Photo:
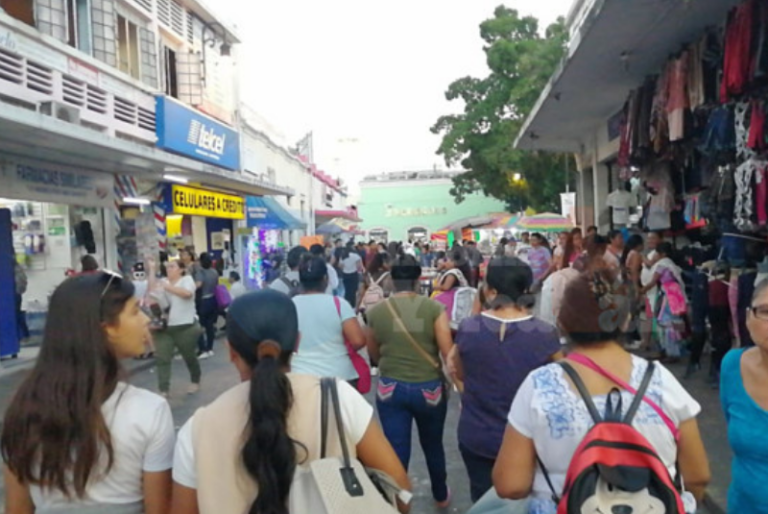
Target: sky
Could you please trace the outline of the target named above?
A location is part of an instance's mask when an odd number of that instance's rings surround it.
[[[448,102],[443,95],[451,82],[466,75],[483,76],[487,71],[478,24],[490,17],[502,0],[391,0],[384,2],[353,0],[219,0],[213,4],[219,12],[234,23],[244,40],[237,57],[242,77],[241,99],[264,117],[290,142],[295,143],[311,130],[314,137],[314,158],[320,168],[345,180],[355,194],[358,183],[364,176],[383,172],[446,169],[442,157],[435,154],[441,139],[428,130],[440,116],[462,110],[462,104]],[[573,0],[506,0],[505,5],[538,18],[544,27],[567,12]]]

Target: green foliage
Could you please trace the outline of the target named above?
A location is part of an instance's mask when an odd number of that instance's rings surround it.
[[[479,28],[490,73],[486,78],[465,77],[452,82],[446,93],[447,100],[464,102],[463,114],[442,116],[431,129],[434,134],[442,134],[443,139],[437,153],[443,156],[448,166],[461,165],[467,172],[454,179],[453,195],[459,204],[467,195],[479,191],[507,202],[511,210],[519,210],[529,206],[539,211],[559,210],[559,194],[564,189],[566,156],[513,149],[513,144],[527,116],[532,110],[540,94],[562,58],[567,40],[567,31],[562,18],[548,28],[544,35],[540,34],[538,20],[533,17],[520,17],[516,10],[501,6],[496,8],[493,18],[482,23]],[[523,180],[514,180],[514,175],[519,173]]]

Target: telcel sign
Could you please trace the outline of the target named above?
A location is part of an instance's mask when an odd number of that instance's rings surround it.
[[[156,99],[157,109],[157,125],[158,147],[176,153],[231,170],[240,170],[240,160],[239,134],[229,127],[189,108],[170,98],[159,95]]]

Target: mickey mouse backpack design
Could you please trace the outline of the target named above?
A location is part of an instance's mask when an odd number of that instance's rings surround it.
[[[586,365],[616,382],[635,396],[626,414],[622,417],[622,398],[618,388],[614,388],[608,395],[605,415],[601,417],[586,387],[574,368],[566,362],[559,363],[573,382],[586,405],[595,424],[587,433],[575,452],[568,469],[562,498],[556,493],[543,463],[539,462],[553,495],[553,499],[558,505],[558,514],[590,514],[609,513],[632,514],[685,514],[686,510],[677,485],[653,446],[631,423],[643,400],[652,406],[677,437],[677,430],[673,423],[659,407],[645,396],[654,372],[654,364],[650,361],[638,391],[587,359],[580,359],[581,355],[572,355],[570,359]]]

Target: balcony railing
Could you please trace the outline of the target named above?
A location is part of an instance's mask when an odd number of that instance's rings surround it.
[[[91,58],[37,33],[34,29],[19,26],[17,22],[0,14],[0,37],[0,42],[4,41],[6,45],[0,45],[0,95],[14,102],[37,108],[42,104],[51,102],[76,111],[76,117],[67,119],[115,137],[126,137],[153,145],[156,141],[155,122],[155,100],[150,91],[124,79],[121,73],[97,62]]]

